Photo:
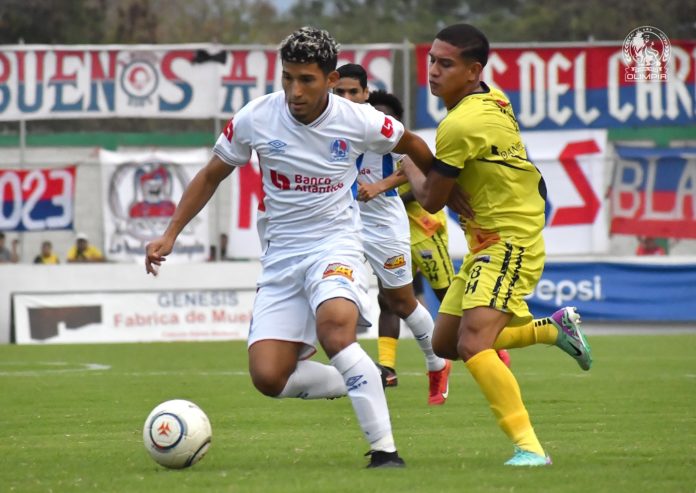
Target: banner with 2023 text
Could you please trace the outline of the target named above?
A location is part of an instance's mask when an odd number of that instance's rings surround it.
[[[0,169],[0,231],[11,231],[24,232],[73,229],[76,165],[64,167],[45,169]]]
[[[196,149],[186,151],[164,152],[115,152],[100,150],[100,160],[102,168],[102,195],[104,202],[104,232],[106,257],[114,261],[143,262],[146,243],[163,234],[186,187],[196,173],[205,165],[210,155],[210,149]],[[208,207],[204,207],[189,223],[180,234],[172,252],[168,257],[168,262],[178,262],[205,261],[209,254],[209,232]]]

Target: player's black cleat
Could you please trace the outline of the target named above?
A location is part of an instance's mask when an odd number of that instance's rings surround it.
[[[405,467],[405,462],[398,454],[396,451],[392,452],[376,451],[371,450],[364,455],[372,457],[369,463],[366,468],[401,468]]]
[[[396,387],[398,384],[398,379],[396,371],[390,367],[384,366],[376,362],[375,364],[379,370],[383,388],[392,387]]]

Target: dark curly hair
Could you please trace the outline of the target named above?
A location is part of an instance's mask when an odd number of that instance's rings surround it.
[[[285,62],[307,64],[312,63],[316,63],[325,74],[328,74],[336,69],[339,46],[334,39],[327,31],[308,26],[306,26],[297,30],[283,40],[279,48],[281,60]]]
[[[402,120],[404,112],[403,106],[400,100],[395,95],[382,90],[377,90],[371,92],[367,101],[372,106],[380,105],[385,106],[391,109],[395,117],[400,121]]]

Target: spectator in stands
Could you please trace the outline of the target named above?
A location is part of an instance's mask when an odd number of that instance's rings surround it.
[[[34,264],[47,264],[45,265],[53,264],[51,265],[59,264],[59,260],[57,255],[52,251],[52,243],[49,241],[44,241],[41,246],[40,254],[36,256],[34,260]]]
[[[212,245],[210,245],[209,250],[209,256],[207,260],[209,262],[213,262],[217,261],[217,251],[216,246]]]
[[[90,244],[87,235],[84,233],[78,233],[76,237],[76,244],[69,249],[67,256],[67,261],[71,263],[76,262],[104,262],[105,259],[100,249]]]
[[[18,262],[19,257],[17,253],[17,249],[19,241],[15,238],[12,242],[12,252],[5,246],[5,234],[2,232],[0,232],[0,263],[14,263]]]
[[[639,243],[636,249],[635,254],[639,256],[648,256],[652,255],[661,256],[667,254],[666,250],[658,244],[658,240],[656,238],[648,236],[642,237],[639,236],[638,239]]]
[[[221,235],[220,233],[219,248],[219,260],[224,261],[229,260],[227,256],[228,236],[227,234],[223,233]]]

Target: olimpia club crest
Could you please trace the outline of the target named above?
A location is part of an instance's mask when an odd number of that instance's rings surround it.
[[[667,81],[667,66],[671,53],[671,43],[663,31],[651,26],[643,26],[632,30],[624,40],[622,52],[625,64],[625,81],[657,80],[662,81]]]

